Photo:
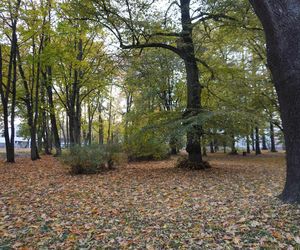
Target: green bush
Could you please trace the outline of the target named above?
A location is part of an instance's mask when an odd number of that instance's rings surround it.
[[[147,138],[143,137],[137,137],[131,138],[128,142],[126,146],[126,150],[130,160],[132,161],[141,160],[160,160],[165,159],[169,157],[169,146],[165,143],[153,137]]]
[[[72,170],[70,170],[72,174],[92,174],[109,170],[113,169],[115,165],[121,164],[125,160],[121,156],[120,147],[117,145],[93,145],[89,146],[75,146],[69,149],[67,153],[63,155],[63,159],[64,163],[70,166]]]

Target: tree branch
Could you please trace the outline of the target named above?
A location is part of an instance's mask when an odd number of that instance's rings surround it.
[[[123,45],[121,42],[120,47],[123,49],[135,49],[152,48],[162,48],[167,49],[175,53],[182,58],[183,56],[183,54],[181,50],[173,46],[167,44],[161,43],[149,43],[139,44],[127,45]]]

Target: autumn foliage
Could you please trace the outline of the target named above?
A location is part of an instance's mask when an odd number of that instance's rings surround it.
[[[46,248],[63,249],[86,248],[141,249],[184,248],[223,249],[227,248],[246,249],[298,249],[300,245],[300,207],[283,204],[276,197],[282,189],[284,182],[285,163],[283,155],[279,153],[275,155],[267,154],[258,157],[250,156],[226,156],[218,153],[208,158],[213,167],[204,171],[190,171],[174,168],[176,158],[164,161],[131,163],[123,165],[116,170],[95,175],[71,175],[68,167],[52,157],[45,156],[41,160],[34,162],[24,158],[19,158],[14,166],[0,163],[0,249],[37,249]]]

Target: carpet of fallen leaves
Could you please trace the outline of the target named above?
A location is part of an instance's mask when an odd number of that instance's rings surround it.
[[[284,183],[285,165],[283,154],[268,154],[260,156],[227,156],[220,154],[208,157],[213,168],[203,171],[188,171],[174,168],[176,159],[156,162],[143,162],[127,164],[114,171],[96,175],[74,176],[70,175],[67,168],[51,156],[44,156],[41,160],[34,162],[24,158],[18,158],[15,165],[0,163],[0,249],[140,249],[275,249],[300,249],[300,206],[282,204],[276,197],[282,189]]]

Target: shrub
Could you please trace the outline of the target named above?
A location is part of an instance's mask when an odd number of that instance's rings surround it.
[[[148,138],[146,141],[145,138],[137,137],[135,138],[131,138],[131,139],[126,146],[126,150],[130,160],[160,160],[165,159],[169,157],[169,148],[167,144],[155,138]]]
[[[72,174],[92,174],[109,170],[113,169],[115,165],[118,165],[122,163],[120,155],[121,156],[120,147],[116,145],[92,145],[90,146],[75,146],[71,148],[63,158],[64,163],[70,166],[72,170],[70,170]]]

